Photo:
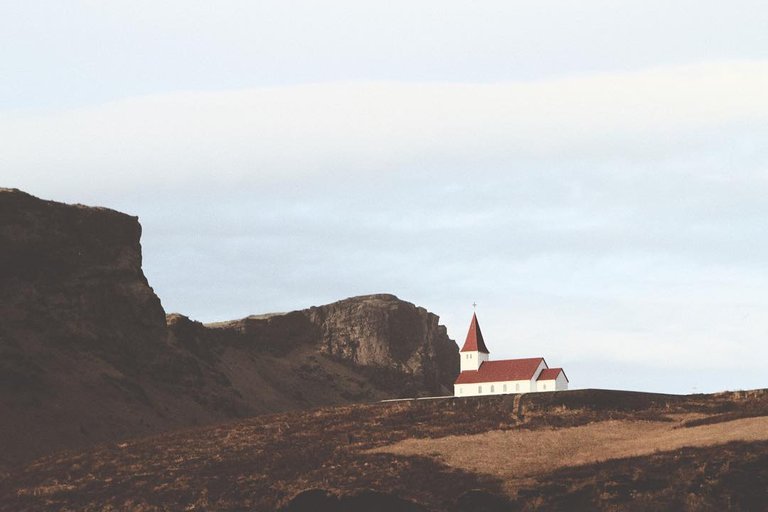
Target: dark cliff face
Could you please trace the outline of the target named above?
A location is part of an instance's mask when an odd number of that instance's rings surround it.
[[[458,371],[457,349],[433,314],[389,295],[361,297],[281,315],[270,315],[206,326],[180,315],[167,316],[141,269],[140,227],[138,219],[112,210],[45,201],[16,190],[0,189],[0,419],[0,467],[52,451],[261,413],[402,396],[446,393]]]
[[[106,361],[120,371],[129,374],[136,374],[161,353],[166,335],[165,314],[160,301],[149,286],[141,268],[140,227],[137,218],[107,209],[67,205],[38,199],[18,191],[0,189],[0,350],[4,351],[1,361],[4,379],[0,385],[13,386],[14,375],[22,380],[46,380],[51,374],[35,363],[81,350]],[[14,364],[19,357],[28,362],[28,366]]]
[[[163,401],[157,394],[156,377],[176,354],[168,344],[164,309],[141,271],[140,225],[136,218],[111,210],[45,201],[16,190],[0,189],[0,418],[0,464],[30,458],[55,448],[77,446],[167,427],[175,422],[163,417]]]

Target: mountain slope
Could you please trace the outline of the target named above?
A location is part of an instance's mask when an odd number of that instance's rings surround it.
[[[179,315],[167,315],[142,272],[139,219],[112,210],[44,201],[17,190],[0,189],[0,418],[0,466],[13,464],[56,450],[267,412],[403,395],[441,393],[458,372],[457,347],[432,313],[389,295],[354,298],[308,310],[206,326]]]

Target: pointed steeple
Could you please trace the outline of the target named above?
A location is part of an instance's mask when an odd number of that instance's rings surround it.
[[[476,351],[481,353],[490,354],[484,342],[482,334],[476,315],[473,312],[473,315],[469,330],[464,344],[460,352],[472,352]]]

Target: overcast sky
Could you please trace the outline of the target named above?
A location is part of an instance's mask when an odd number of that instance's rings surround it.
[[[0,186],[20,188],[43,198],[111,207],[140,217],[143,227],[144,270],[166,308],[205,322],[303,308],[361,294],[389,292],[437,313],[459,344],[466,334],[474,300],[492,358],[544,356],[551,366],[564,366],[573,386],[684,392],[767,387],[768,347],[768,5],[763,1],[392,1],[388,2],[288,1],[29,1],[0,4]]]

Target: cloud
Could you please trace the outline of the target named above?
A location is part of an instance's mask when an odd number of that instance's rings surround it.
[[[383,180],[397,172],[463,173],[472,166],[475,173],[528,165],[531,161],[548,163],[583,162],[589,165],[616,162],[636,164],[698,154],[704,160],[714,152],[732,152],[736,144],[755,144],[754,152],[764,151],[757,145],[768,129],[768,62],[735,62],[667,68],[622,74],[606,74],[540,82],[483,85],[426,83],[335,83],[221,92],[186,92],[133,98],[85,108],[41,113],[13,112],[0,121],[0,148],[7,179],[32,190],[80,191],[84,188],[135,190],[157,187],[165,189],[227,187],[267,183],[286,178],[377,176]]]

